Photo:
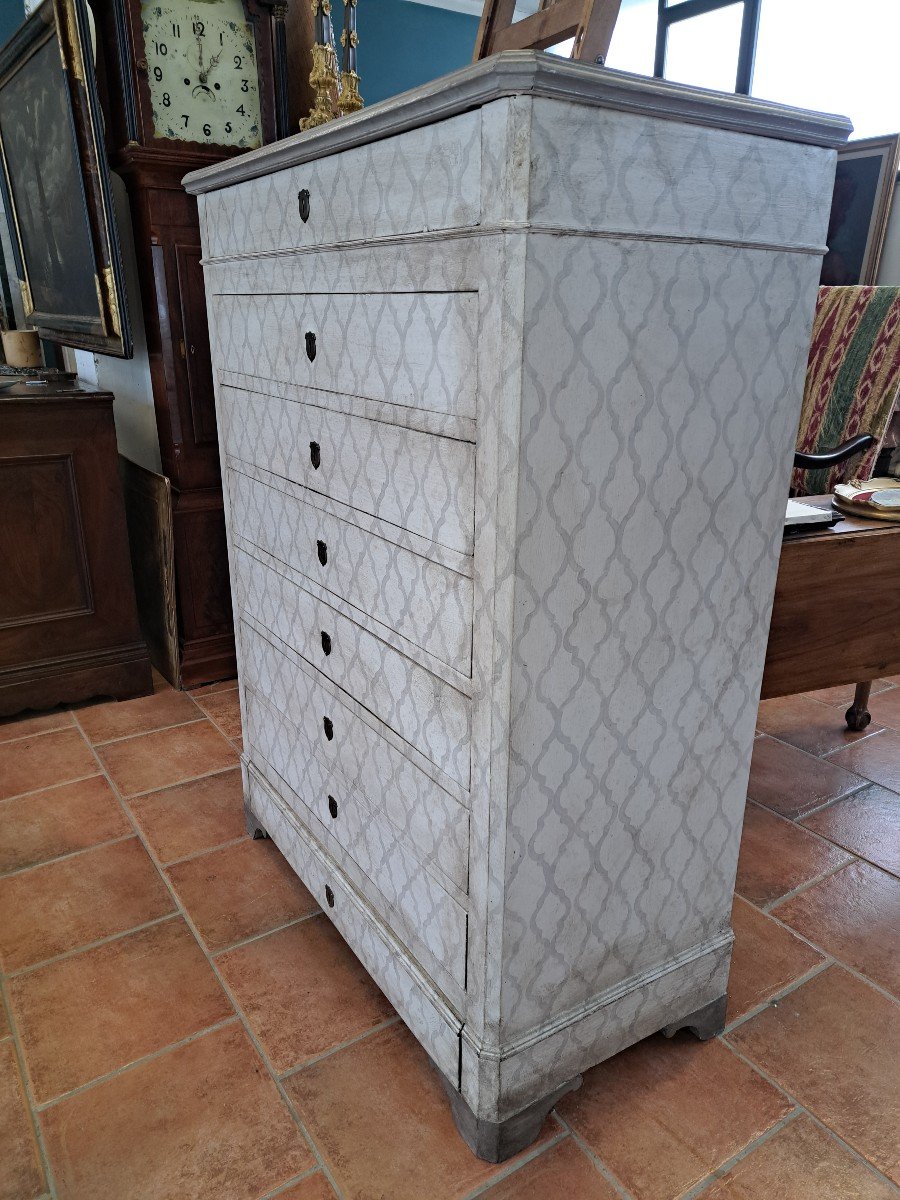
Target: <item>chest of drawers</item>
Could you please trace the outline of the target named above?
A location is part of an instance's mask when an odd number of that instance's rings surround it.
[[[461,1132],[482,1157],[505,1158],[535,1136],[550,1105],[590,1066],[660,1028],[692,1027],[704,1037],[721,1027],[732,938],[729,915],[790,464],[837,147],[849,132],[842,120],[650,81],[528,53],[507,53],[356,116],[187,177],[200,202],[246,736],[243,762],[249,827],[273,837],[442,1072]]]

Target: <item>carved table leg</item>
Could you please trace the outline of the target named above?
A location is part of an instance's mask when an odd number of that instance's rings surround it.
[[[250,837],[254,839],[259,839],[268,838],[268,834],[253,813],[248,803],[245,800],[244,807],[244,812],[247,831]]]
[[[871,723],[871,715],[868,710],[872,681],[857,683],[853,703],[846,713],[845,718],[848,728],[855,731],[862,731]]]
[[[664,1027],[662,1031],[665,1036],[670,1038],[681,1029],[689,1029],[701,1041],[709,1040],[723,1032],[725,1023],[727,997],[723,995],[705,1006]]]
[[[545,1096],[541,1097],[522,1111],[502,1121],[496,1122],[478,1118],[460,1094],[449,1082],[442,1072],[435,1066],[450,1101],[453,1118],[460,1136],[479,1159],[493,1163],[500,1163],[514,1156],[529,1145],[537,1138],[550,1111],[564,1095],[580,1087],[582,1080],[581,1074],[576,1076]]]

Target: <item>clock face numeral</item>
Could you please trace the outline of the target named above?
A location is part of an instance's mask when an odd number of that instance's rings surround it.
[[[141,9],[148,79],[156,137],[252,148],[261,145],[260,103],[253,32],[245,16],[241,0],[170,0],[166,3],[144,2]]]

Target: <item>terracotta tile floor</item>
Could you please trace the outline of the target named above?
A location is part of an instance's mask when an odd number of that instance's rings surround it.
[[[653,1037],[594,1069],[548,1120],[536,1147],[498,1168],[477,1161],[456,1135],[444,1096],[424,1054],[271,843],[250,841],[243,832],[239,770],[240,712],[234,682],[180,694],[159,683],[153,696],[121,704],[103,703],[0,723],[0,1200],[466,1200],[876,1200],[900,1197],[900,1006],[900,678],[878,684],[870,730],[848,735],[841,719],[853,691],[842,687],[761,706],[733,915],[736,936],[726,1034],[710,1043]]]

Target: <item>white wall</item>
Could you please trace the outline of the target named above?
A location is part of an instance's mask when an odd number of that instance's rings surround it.
[[[119,450],[128,458],[154,471],[161,471],[160,452],[153,399],[130,211],[126,189],[121,179],[112,172],[111,183],[124,268],[125,283],[134,347],[134,357],[126,360],[98,354],[92,356],[93,383],[115,394],[114,412]],[[89,379],[87,364],[79,363],[79,374]]]

